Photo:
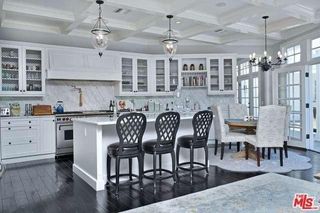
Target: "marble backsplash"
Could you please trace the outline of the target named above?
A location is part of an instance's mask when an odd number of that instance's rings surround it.
[[[193,109],[194,103],[198,103],[201,109],[207,109],[207,107],[217,104],[224,106],[235,101],[233,95],[223,96],[207,96],[207,90],[202,88],[192,89],[182,89],[180,98],[163,96],[133,97],[134,96],[118,97],[114,96],[114,82],[88,81],[78,81],[56,80],[47,80],[46,85],[46,95],[43,97],[0,97],[0,106],[9,106],[10,103],[19,103],[21,107],[21,113],[24,113],[24,104],[30,104],[34,105],[39,104],[46,104],[54,106],[58,100],[62,100],[64,103],[64,107],[65,111],[101,110],[108,109],[110,101],[115,99],[120,100],[126,100],[133,101],[136,108],[141,108],[150,100],[158,102],[164,107],[168,102],[170,107],[172,100],[175,105],[185,106],[186,97],[190,99],[190,105]],[[79,92],[72,87],[73,85],[82,89],[83,93],[83,106],[79,107]]]

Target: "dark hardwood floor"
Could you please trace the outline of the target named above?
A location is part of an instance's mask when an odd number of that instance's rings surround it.
[[[130,187],[121,188],[118,201],[109,191],[96,192],[88,185],[72,172],[72,159],[68,158],[63,159],[28,162],[8,165],[6,172],[0,181],[0,208],[1,212],[33,212],[37,213],[48,212],[62,213],[67,212],[84,212],[88,213],[95,212],[116,212],[126,210],[192,193],[258,175],[261,173],[236,173],[225,171],[213,166],[210,166],[209,175],[206,179],[203,172],[195,173],[193,184],[191,186],[188,176],[181,177],[179,182],[173,186],[173,181],[169,179],[158,184],[158,193],[153,196],[153,186],[150,181],[144,179],[144,190],[140,192],[137,185]],[[313,174],[320,171],[320,154],[316,152],[295,150],[297,152],[310,157],[312,161],[313,167],[305,171],[294,171],[286,175],[293,177],[309,181],[320,182],[313,178]]]

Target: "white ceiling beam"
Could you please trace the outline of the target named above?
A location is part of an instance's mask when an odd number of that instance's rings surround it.
[[[124,8],[132,10],[149,14],[165,14],[166,11],[164,7],[166,6],[160,2],[162,1],[139,0],[135,0],[133,4],[132,0],[108,0],[106,3],[106,5],[108,5],[121,8],[124,7]]]
[[[222,25],[229,25],[234,23],[246,21],[249,18],[254,17],[261,14],[263,11],[264,13],[264,9],[255,7],[256,6],[250,5],[249,6],[245,6],[241,8],[237,9],[235,9],[219,17],[219,24]]]
[[[80,26],[86,18],[90,15],[88,11],[91,6],[96,4],[94,3],[96,2],[92,1],[90,2],[86,2],[85,5],[74,12],[74,21],[72,23],[61,29],[61,32],[64,34],[68,34],[73,30]]]
[[[44,32],[49,33],[60,34],[61,32],[59,27],[50,26],[41,24],[32,24],[28,22],[15,21],[11,20],[4,20],[2,24],[2,27],[5,28],[9,28],[25,30],[29,31]]]
[[[213,16],[198,12],[190,10],[187,10],[183,12],[176,15],[177,17],[186,19],[194,21],[204,23],[202,24],[213,25],[220,25],[219,21],[218,21],[217,17]]]
[[[288,18],[281,19],[281,20],[268,23],[267,29],[269,33],[274,32],[278,32],[289,29],[306,24],[303,20],[301,20],[291,17],[286,17]],[[261,27],[261,31],[263,28],[264,27]]]
[[[2,24],[2,23],[5,18],[5,11],[4,13],[3,8],[4,0],[0,0],[0,28]]]
[[[212,44],[221,44],[221,40],[220,37],[218,37],[207,35],[202,34],[200,35],[196,35],[189,38],[187,39],[196,40],[194,41],[199,41]]]
[[[209,26],[200,25],[196,25],[198,26],[195,26],[186,30],[180,32],[181,35],[180,38],[188,38],[196,35],[201,34],[205,32],[207,32],[211,30],[212,29],[207,27]]]

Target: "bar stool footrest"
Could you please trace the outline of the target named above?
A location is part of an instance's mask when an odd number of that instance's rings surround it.
[[[124,173],[126,174],[121,174],[120,173],[119,178],[122,177],[128,177],[128,180],[123,181],[125,180],[120,181],[119,179],[119,186],[133,185],[136,184],[140,183],[139,179],[139,175],[135,174],[131,174],[131,176],[136,178],[139,180],[133,181],[130,180],[130,174],[128,173]],[[111,180],[116,178],[116,175],[111,175],[109,181],[108,179],[106,185],[109,185],[107,184],[114,186],[116,186],[116,183]]]
[[[161,169],[157,168],[156,171],[161,172],[159,171],[163,172],[167,174],[171,174],[171,175],[163,177],[162,178],[162,173],[161,176],[157,178],[156,176],[156,180],[161,180],[168,179],[173,177],[173,172],[169,170],[165,169]],[[148,176],[145,174],[153,172],[153,169],[149,169],[149,170],[144,171],[144,178],[152,180],[154,179],[153,176],[153,174],[150,174],[150,176]],[[156,174],[159,175],[159,173]]]
[[[183,163],[179,163],[179,165],[177,165],[177,169],[180,169],[186,171],[191,171],[191,169],[190,167],[183,167],[183,165],[191,165],[191,163],[189,162],[185,162]],[[203,167],[197,168],[193,168],[192,170],[195,171],[205,170],[206,169],[206,165],[202,163],[198,162],[193,162],[194,165],[199,165]]]

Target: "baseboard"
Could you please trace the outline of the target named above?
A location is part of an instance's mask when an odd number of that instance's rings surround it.
[[[105,190],[105,182],[103,181],[99,181],[93,177],[88,173],[77,165],[75,164],[73,164],[73,172],[77,175],[92,187],[96,191],[100,191]]]
[[[39,155],[23,157],[15,158],[6,159],[2,159],[2,164],[8,164],[19,163],[23,162],[39,160],[55,158],[55,154],[46,154],[44,155]]]

